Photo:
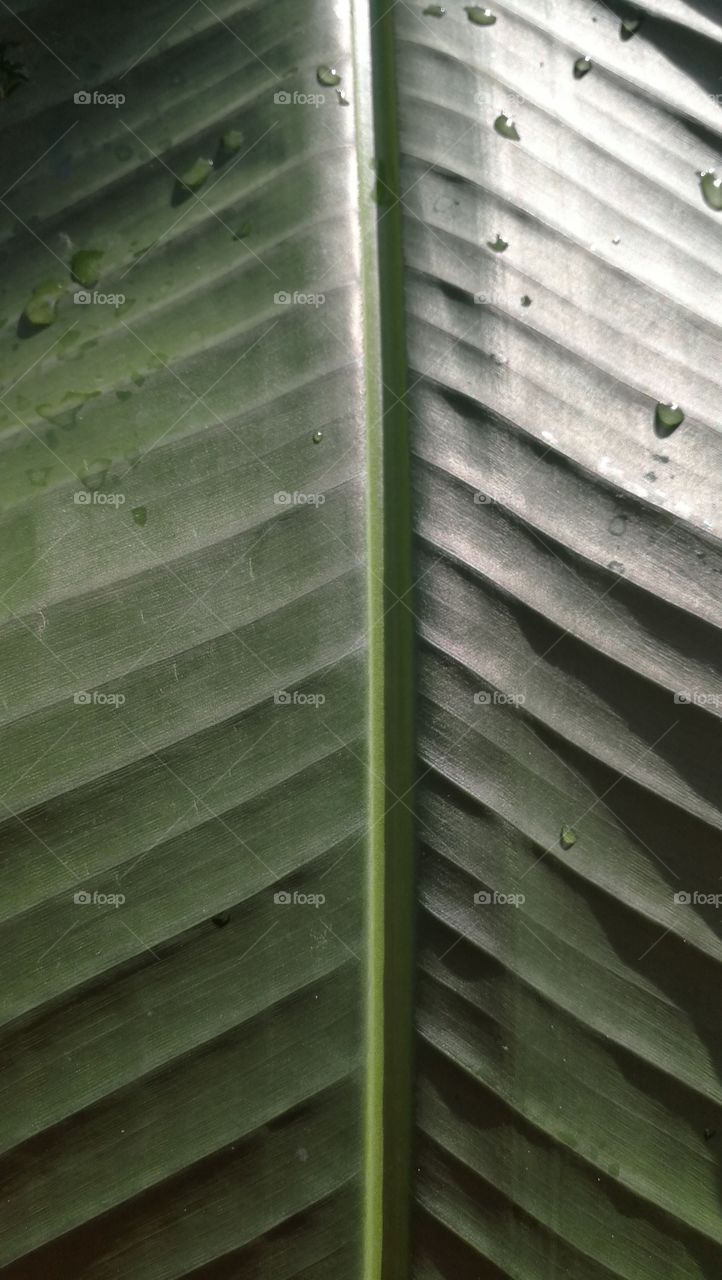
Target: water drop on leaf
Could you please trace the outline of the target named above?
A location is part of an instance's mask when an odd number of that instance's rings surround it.
[[[505,113],[501,113],[496,119],[494,123],[494,128],[502,137],[516,141],[520,141],[520,136],[512,118]]]
[[[23,315],[31,324],[38,326],[46,326],[52,323],[56,317],[58,302],[64,291],[64,284],[51,280],[37,286],[25,308]]]
[[[423,11],[425,15],[441,18],[446,15],[446,10],[444,6],[440,4],[430,4]]]
[[[319,430],[317,430],[312,437],[313,442],[316,444],[320,443],[323,438],[323,433]]]
[[[528,295],[523,295],[521,299],[521,305],[524,307],[528,307],[532,305],[532,298]]]
[[[632,38],[638,31],[642,23],[642,16],[636,16],[627,18],[622,20],[620,31],[621,39],[626,41]]]
[[[569,849],[576,843],[577,839],[576,833],[570,826],[563,822],[560,832],[560,843],[564,849]]]
[[[659,402],[655,409],[655,432],[659,438],[666,438],[685,420],[685,414],[676,403],[663,404]]]
[[[574,64],[574,75],[576,79],[580,79],[587,75],[592,68],[592,63],[590,58],[586,55],[577,59]]]
[[[615,560],[611,560],[607,566],[609,570],[618,575],[624,574],[625,568],[623,563]]]
[[[340,88],[336,88],[336,93],[338,104],[341,106],[349,106],[350,102],[344,90]]]
[[[223,149],[230,154],[239,151],[243,141],[243,135],[240,131],[229,129],[223,135],[221,140]]]
[[[100,267],[104,254],[102,250],[81,250],[75,253],[71,261],[71,272],[75,280],[82,285],[89,287],[97,283],[100,273]]]
[[[138,526],[143,527],[147,521],[147,507],[141,506],[136,508],[132,509],[131,515],[133,520]]]
[[[707,170],[699,174],[702,193],[707,205],[715,211],[722,211],[722,179],[717,177],[716,171],[712,170]]]
[[[317,79],[320,84],[327,87],[334,87],[340,84],[342,76],[333,67],[326,65],[322,65],[317,68]]]
[[[487,242],[488,246],[497,253],[503,253],[508,247],[509,242],[505,241],[501,235],[497,234],[496,240]]]
[[[465,9],[469,19],[474,24],[482,26],[489,26],[495,24],[497,20],[496,16],[487,8],[483,8],[479,6],[466,6]]]
[[[608,529],[611,534],[618,537],[623,536],[626,531],[627,517],[622,515],[614,516],[609,524]]]
[[[213,160],[205,158],[198,158],[193,165],[188,168],[180,177],[180,181],[182,185],[191,190],[195,190],[201,187],[207,180],[213,168]]]

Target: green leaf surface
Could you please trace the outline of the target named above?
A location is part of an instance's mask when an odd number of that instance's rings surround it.
[[[9,8],[0,19],[0,447],[0,713],[4,786],[0,792],[0,1274],[12,1280],[660,1280],[713,1280],[721,1271],[720,808],[720,381],[720,17],[710,0],[648,0],[644,7],[565,0],[473,6],[356,0],[222,0],[97,7],[61,0]]]

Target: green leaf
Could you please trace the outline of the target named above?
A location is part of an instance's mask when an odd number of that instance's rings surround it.
[[[722,1264],[717,1145],[722,1128],[719,980],[720,478],[719,20],[703,0],[632,7],[522,0],[496,7],[281,0],[97,8],[69,0],[8,14],[0,54],[4,175],[1,213],[0,715],[3,731],[0,1082],[1,1272],[11,1280],[82,1275],[87,1280],[478,1280],[708,1280]]]

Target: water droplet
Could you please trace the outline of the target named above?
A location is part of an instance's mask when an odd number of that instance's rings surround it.
[[[133,520],[138,526],[143,527],[147,521],[147,507],[141,506],[136,508],[132,509],[131,515]]]
[[[609,570],[618,575],[624,574],[625,567],[622,562],[615,560],[611,560],[607,566]]]
[[[513,121],[512,117],[502,112],[496,119],[494,123],[494,128],[502,137],[516,141],[520,141],[520,136]]]
[[[532,305],[532,298],[528,295],[523,295],[521,299],[521,305],[524,307],[528,307]]]
[[[508,364],[508,358],[498,353],[493,353],[492,356],[494,363],[500,366],[504,366]]]
[[[336,93],[338,104],[341,106],[349,106],[350,102],[344,90],[340,88],[336,88]]]
[[[663,404],[658,402],[655,409],[655,433],[658,437],[665,438],[671,434],[685,419],[685,414],[676,403]]]
[[[576,843],[577,839],[576,833],[570,826],[565,823],[563,823],[560,830],[560,842],[563,848],[567,849],[572,847]]]
[[[618,515],[613,517],[609,524],[608,529],[613,536],[623,536],[626,531],[627,517],[622,515]]]
[[[323,438],[323,433],[319,430],[313,433],[312,439],[315,444],[320,443]]]
[[[470,21],[476,25],[485,26],[494,25],[497,20],[496,16],[487,8],[483,8],[479,6],[466,6],[465,10]]]
[[[195,190],[201,187],[207,180],[214,166],[213,159],[199,157],[192,166],[185,170],[180,177],[180,181],[182,185],[191,190]]]
[[[612,239],[612,243],[615,245],[619,245],[621,242],[621,237],[615,235]]]
[[[652,483],[656,482],[657,478],[655,471],[649,471],[644,474],[644,479],[648,480],[651,484]]]
[[[707,205],[715,211],[722,211],[722,179],[718,178],[715,170],[706,170],[699,174],[702,193]]]
[[[621,39],[626,41],[632,38],[638,31],[642,23],[642,15],[631,17],[622,20],[620,31]]]
[[[430,4],[423,11],[426,15],[440,18],[446,15],[446,10],[442,4]]]
[[[320,84],[327,87],[334,87],[340,84],[342,76],[334,68],[324,64],[317,67],[317,78]]]
[[[82,285],[89,287],[96,283],[100,274],[100,267],[104,254],[102,250],[81,250],[75,253],[71,261],[71,272],[75,280]]]
[[[502,236],[498,232],[495,241],[487,241],[488,247],[498,253],[503,253],[508,247],[508,242],[504,240]]]
[[[232,234],[233,241],[241,241],[247,238],[253,231],[253,224],[249,222],[243,222]]]
[[[230,922],[230,912],[225,912],[212,917],[212,921],[217,927],[222,928]]]
[[[64,291],[64,285],[60,282],[49,280],[36,287],[23,313],[24,317],[32,324],[38,326],[46,326],[52,323],[56,316],[58,302]]]
[[[223,149],[230,154],[239,151],[243,141],[243,134],[238,130],[228,129],[222,136],[221,140]]]
[[[580,79],[587,75],[592,68],[592,62],[588,55],[586,55],[577,59],[574,64],[574,74],[575,78]]]

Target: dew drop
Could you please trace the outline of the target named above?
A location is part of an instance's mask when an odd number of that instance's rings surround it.
[[[513,120],[512,117],[502,112],[496,119],[494,123],[494,128],[501,136],[510,140],[519,141],[520,137]]]
[[[241,147],[243,140],[243,135],[241,131],[237,130],[229,129],[222,136],[221,142],[224,150],[228,153],[236,153]]]
[[[498,253],[503,253],[508,247],[509,242],[505,241],[501,235],[497,233],[496,240],[487,242],[489,248]]]
[[[25,308],[23,315],[30,323],[36,326],[47,326],[55,320],[58,302],[64,291],[64,285],[60,282],[50,280],[37,286]]]
[[[625,568],[624,564],[619,561],[613,560],[609,562],[607,566],[609,570],[618,575],[624,574]]]
[[[338,104],[341,106],[350,106],[350,101],[343,89],[337,87],[336,93]]]
[[[313,433],[312,439],[314,444],[319,444],[323,438],[323,433],[318,429],[317,431]]]
[[[722,179],[718,178],[715,170],[706,170],[699,174],[702,193],[707,205],[715,211],[722,211]]]
[[[207,180],[214,166],[213,159],[199,157],[180,177],[180,181],[182,185],[191,190],[195,190],[201,187]]]
[[[670,435],[685,420],[685,414],[676,403],[658,403],[655,410],[655,432],[658,437],[664,438]]]
[[[612,243],[615,245],[619,245],[621,242],[621,237],[617,236],[616,236],[612,238]]]
[[[432,16],[438,18],[445,16],[447,11],[443,5],[439,4],[430,4],[423,11],[425,15]]]
[[[568,849],[572,847],[577,842],[577,836],[575,830],[565,823],[563,823],[560,830],[560,842],[563,848]]]
[[[486,26],[494,25],[497,19],[490,9],[477,6],[466,6],[465,10],[471,22],[477,25]]]
[[[521,305],[524,307],[530,307],[532,304],[532,298],[528,295],[523,295],[521,299]]]
[[[90,249],[91,250],[81,250],[75,253],[71,261],[71,272],[75,280],[82,285],[89,287],[97,283],[100,272],[101,261],[105,255],[103,251]]]
[[[320,84],[327,87],[334,87],[340,84],[342,78],[335,68],[324,64],[317,67],[317,79]]]
[[[608,529],[611,534],[618,537],[622,536],[626,533],[627,516],[618,515],[618,516],[613,517],[609,524]]]
[[[132,509],[132,519],[138,526],[143,527],[147,521],[147,507],[141,506],[136,508]]]
[[[225,912],[212,917],[213,924],[220,928],[222,928],[230,922],[230,912]]]
[[[576,79],[580,79],[587,75],[592,68],[592,62],[588,55],[586,55],[577,59],[574,64],[574,75]]]
[[[626,41],[632,38],[638,31],[642,23],[642,16],[636,16],[627,18],[622,20],[620,31],[620,35],[622,40]]]

